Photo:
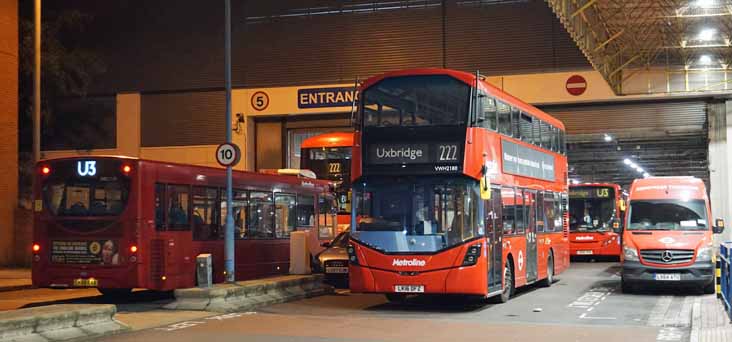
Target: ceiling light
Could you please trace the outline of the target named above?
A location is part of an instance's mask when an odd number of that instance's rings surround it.
[[[708,28],[701,30],[698,36],[698,39],[701,40],[708,41],[713,39],[716,33],[716,29],[711,28]]]
[[[645,173],[645,170],[643,168],[639,167],[637,167],[636,170],[640,173]]]
[[[607,142],[609,142],[613,140],[612,136],[611,136],[607,134],[604,135],[604,140]]]
[[[635,163],[631,161],[631,163],[627,165],[630,167],[634,169],[637,167],[637,163],[636,165]]]
[[[698,7],[703,8],[710,8],[714,4],[714,0],[697,0],[695,5]]]
[[[702,55],[699,59],[699,63],[703,65],[710,65],[712,62],[712,60],[710,56],[708,55]]]
[[[632,162],[630,159],[626,158],[625,157],[624,162],[626,165],[630,165]]]
[[[572,179],[571,182],[572,184],[576,185],[580,183],[580,181],[575,179]]]
[[[643,172],[643,177],[646,178],[650,177],[650,174],[646,172],[644,174]]]

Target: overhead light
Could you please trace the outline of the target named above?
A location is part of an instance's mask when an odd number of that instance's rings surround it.
[[[625,157],[624,162],[626,165],[630,165],[632,162],[630,159],[626,158]]]
[[[576,179],[572,179],[571,182],[572,184],[576,185],[580,183],[580,181]]]
[[[713,39],[717,31],[716,29],[711,28],[708,28],[701,30],[698,36],[698,39],[701,40],[708,41]]]
[[[714,2],[714,0],[697,0],[695,5],[700,8],[709,8],[713,6]]]
[[[604,135],[604,140],[607,142],[609,142],[613,140],[612,136],[611,136],[607,134]]]
[[[640,173],[645,173],[645,170],[639,166],[639,167],[636,168],[636,170]]]
[[[631,161],[631,162],[632,163],[628,164],[631,168],[635,169],[637,167],[637,163],[636,165],[635,163]]]
[[[644,174],[643,172],[643,177],[646,178],[650,177],[650,174],[646,172]]]
[[[702,55],[699,59],[699,63],[703,65],[710,65],[712,62],[712,60],[710,56],[708,55]]]

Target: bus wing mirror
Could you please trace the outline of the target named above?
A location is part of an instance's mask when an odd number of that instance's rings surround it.
[[[483,175],[480,179],[480,196],[482,200],[490,200],[491,198],[491,188],[490,188],[488,179],[487,175]]]
[[[720,234],[724,231],[725,225],[724,220],[719,218],[715,220],[715,224],[713,228],[713,233],[716,234]]]

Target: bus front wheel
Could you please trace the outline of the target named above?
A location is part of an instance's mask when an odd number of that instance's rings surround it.
[[[503,290],[500,295],[496,296],[496,303],[507,303],[514,291],[514,285],[513,270],[511,262],[508,259],[505,264],[504,271],[504,285]]]

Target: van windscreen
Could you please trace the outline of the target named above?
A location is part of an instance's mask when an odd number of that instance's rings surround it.
[[[706,206],[704,200],[691,200],[687,201],[677,200],[643,200],[639,201],[630,201],[629,223],[627,230],[704,230],[708,229],[706,210]]]

